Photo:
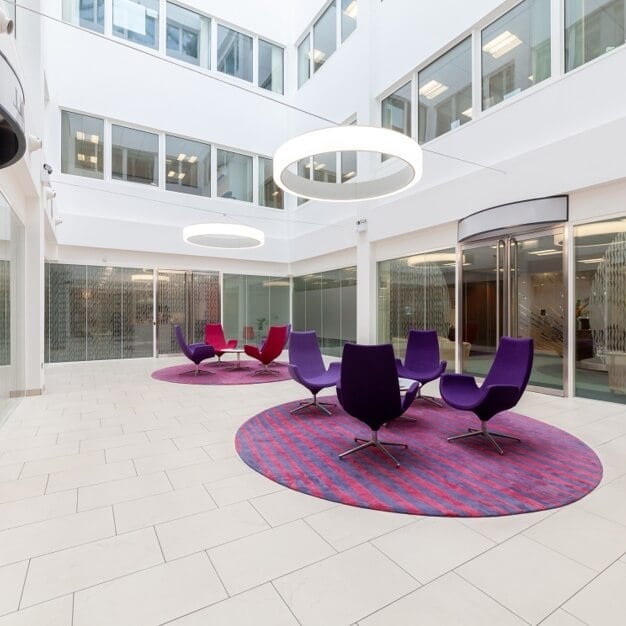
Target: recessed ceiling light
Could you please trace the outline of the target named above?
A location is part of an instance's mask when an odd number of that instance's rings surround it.
[[[178,161],[182,161],[186,158],[186,154],[182,153],[180,153],[177,158]]]
[[[198,157],[194,155],[189,157],[188,158],[188,162],[191,163],[195,163],[198,159]]]
[[[424,85],[419,89],[419,94],[431,100],[448,90],[448,86],[438,81],[433,79]]]
[[[183,180],[184,179],[186,175],[186,174],[182,172],[178,174],[178,178],[179,180]]]
[[[353,19],[356,19],[358,12],[358,4],[357,0],[352,0],[352,1],[343,11],[344,14]]]
[[[92,134],[90,138],[91,143],[96,144],[98,144],[100,139],[98,135],[96,134]]]
[[[83,141],[85,140],[85,133],[81,131],[77,131],[76,134],[76,139]]]
[[[77,156],[78,161],[84,162],[86,159],[85,155],[81,153],[80,152]]]
[[[463,115],[467,117],[472,118],[472,109],[471,107],[462,112],[462,116]]]
[[[265,236],[262,230],[243,225],[230,223],[207,223],[188,226],[183,229],[183,238],[185,242],[198,246],[229,249],[252,248],[258,247],[263,245],[265,241]]]
[[[176,176],[176,172],[172,170],[168,172],[168,177],[172,177]]]
[[[511,32],[507,30],[494,38],[483,46],[483,51],[491,55],[495,60],[522,44],[522,40]]]

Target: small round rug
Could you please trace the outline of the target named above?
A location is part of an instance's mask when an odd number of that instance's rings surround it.
[[[200,370],[212,372],[209,374],[201,374],[197,376],[193,375],[194,364],[190,363],[162,368],[151,373],[151,377],[157,380],[181,384],[204,385],[235,385],[267,383],[287,380],[291,379],[286,363],[278,362],[272,363],[278,374],[269,374],[265,373],[259,374],[254,373],[260,368],[258,363],[246,360],[242,362],[242,369],[232,369],[230,363],[219,366],[214,362],[201,365]]]
[[[451,443],[446,438],[479,427],[479,420],[473,414],[449,408],[430,408],[418,400],[405,415],[417,418],[417,422],[395,420],[379,431],[379,440],[408,444],[408,450],[394,447],[390,450],[402,465],[396,469],[381,452],[371,447],[340,460],[337,455],[355,446],[354,437],[370,439],[370,430],[366,425],[345,413],[338,404],[329,418],[309,409],[295,416],[289,413],[295,402],[269,408],[245,422],[236,434],[236,451],[250,467],[269,478],[292,489],[325,499],[350,505],[387,511],[434,516],[476,517],[508,515],[555,508],[578,500],[595,488],[602,478],[602,466],[596,454],[583,442],[562,430],[525,416],[510,412],[499,414],[488,423],[490,429],[519,437],[522,443],[499,439],[505,455],[499,455],[485,438],[477,437]]]

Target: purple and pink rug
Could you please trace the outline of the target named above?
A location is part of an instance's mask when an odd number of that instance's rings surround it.
[[[291,378],[286,363],[278,362],[274,363],[272,367],[277,370],[278,374],[253,374],[259,369],[259,365],[256,361],[242,360],[242,369],[231,369],[231,361],[219,366],[214,362],[202,364],[200,370],[209,371],[213,374],[201,374],[197,376],[190,372],[194,367],[192,362],[160,369],[152,372],[151,377],[157,380],[182,384],[203,385],[236,385],[264,383],[288,380]]]
[[[431,408],[418,401],[406,414],[418,418],[417,422],[395,421],[378,433],[381,440],[408,444],[408,450],[397,448],[391,450],[402,466],[398,470],[377,450],[370,448],[340,460],[337,455],[354,446],[354,437],[370,438],[370,431],[365,424],[349,416],[337,404],[330,418],[311,410],[293,416],[289,412],[297,403],[280,405],[266,410],[245,422],[236,434],[236,447],[240,456],[249,466],[269,478],[292,489],[325,499],[359,507],[421,515],[470,517],[507,515],[555,508],[578,500],[595,488],[602,477],[602,466],[596,454],[583,442],[562,430],[525,416],[510,412],[503,413],[490,420],[489,425],[494,431],[521,437],[521,443],[499,439],[505,455],[499,455],[483,437],[449,443],[446,438],[479,426],[479,420],[471,414],[449,408]]]

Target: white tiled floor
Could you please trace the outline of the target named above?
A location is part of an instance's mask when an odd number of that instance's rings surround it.
[[[149,371],[180,361],[173,359],[58,365],[47,368],[45,396],[25,399],[0,430],[0,626],[138,626],[214,624],[255,626],[432,624],[493,625],[539,624],[559,626],[623,624],[626,602],[626,406],[527,393],[517,410],[575,433],[597,451],[606,469],[601,487],[581,501],[559,510],[490,519],[448,519],[406,516],[352,508],[293,492],[254,473],[237,457],[232,440],[240,423],[266,406],[306,397],[304,391],[291,381],[232,387],[174,385],[151,380]]]

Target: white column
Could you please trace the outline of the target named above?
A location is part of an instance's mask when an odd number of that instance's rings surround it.
[[[357,343],[370,344],[376,343],[376,264],[373,257],[367,231],[358,233],[357,240]]]

